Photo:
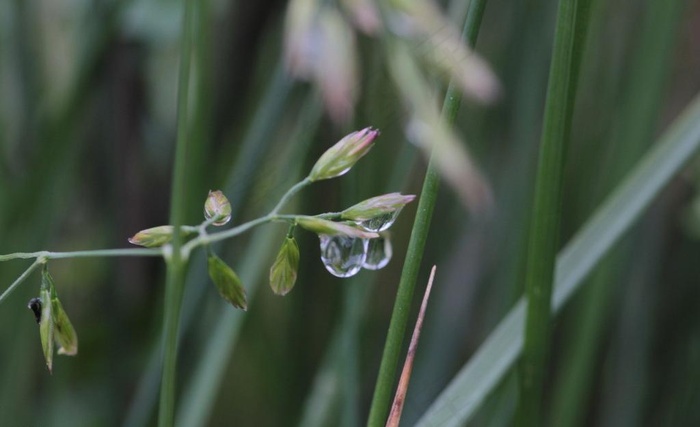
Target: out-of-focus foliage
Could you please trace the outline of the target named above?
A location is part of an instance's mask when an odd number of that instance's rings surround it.
[[[198,0],[192,82],[187,224],[201,222],[202,201],[211,189],[220,189],[230,199],[233,225],[266,213],[292,183],[304,177],[321,154],[350,130],[371,126],[382,131],[371,153],[340,180],[321,181],[294,198],[296,213],[338,212],[374,195],[395,192],[418,194],[426,163],[421,153],[434,150],[444,180],[420,274],[427,279],[429,265],[439,266],[402,419],[412,426],[521,294],[519,286],[550,55],[556,2],[488,2],[475,55],[458,40],[468,2],[341,0],[244,1]],[[170,0],[8,0],[0,5],[0,252],[128,247],[128,236],[166,222],[175,131],[181,2]],[[352,279],[333,278],[319,261],[319,240],[312,233],[297,233],[299,257],[293,291],[281,299],[269,289],[270,270],[286,230],[273,224],[215,248],[246,286],[248,312],[237,311],[220,299],[208,278],[206,256],[192,257],[183,310],[178,402],[180,425],[284,426],[289,425],[360,425],[365,421],[415,208],[407,204],[391,231],[393,260],[381,271],[362,271]],[[546,408],[552,425],[697,425],[700,421],[700,320],[697,313],[700,243],[698,239],[697,166],[673,180],[644,220],[624,239],[557,318]],[[156,411],[159,335],[162,318],[164,269],[160,260],[148,258],[52,260],[51,269],[61,301],[80,336],[80,353],[73,358],[53,357],[54,375],[48,375],[28,300],[39,295],[40,276],[37,272],[0,306],[0,426],[152,426]],[[700,3],[696,1],[594,1],[580,79],[565,181],[564,244],[634,165],[659,134],[700,90]],[[506,378],[480,410],[472,425],[510,425],[516,391],[514,379]],[[439,115],[439,104],[450,77],[467,95],[454,127],[447,127]],[[0,263],[0,292],[28,266],[15,261]]]

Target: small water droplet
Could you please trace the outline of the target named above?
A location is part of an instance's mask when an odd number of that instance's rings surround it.
[[[360,271],[366,259],[368,243],[367,239],[356,238],[340,235],[335,236],[319,235],[320,240],[321,260],[328,271],[335,276],[343,278],[351,277]]]
[[[380,232],[385,230],[392,226],[401,212],[401,209],[397,209],[396,211],[391,212],[381,215],[375,217],[368,220],[360,221],[355,221],[358,225],[367,231],[374,232]]]
[[[229,201],[223,193],[219,190],[215,191],[210,191],[204,205],[204,215],[207,220],[214,220],[211,225],[220,226],[227,224],[231,219],[231,215],[232,209]]]
[[[367,257],[362,267],[371,270],[378,270],[386,266],[392,258],[393,251],[392,250],[392,245],[390,239],[386,237],[380,236],[379,238],[369,239],[368,244]]]
[[[220,220],[216,221],[213,222],[212,225],[217,226],[222,226],[228,223],[231,219],[231,215],[229,215],[222,217]]]

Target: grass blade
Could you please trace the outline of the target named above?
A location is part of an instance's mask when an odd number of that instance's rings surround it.
[[[436,269],[436,266],[433,266],[430,275],[411,340],[397,390],[386,426],[389,427],[398,427],[400,420],[407,392],[417,348],[425,314],[433,283]]]
[[[418,210],[412,230],[394,306],[388,333],[369,414],[368,425],[373,427],[383,425],[388,413],[400,351],[408,320],[408,314],[419,269],[436,200],[439,183],[437,168],[431,155],[420,196]],[[465,21],[464,35],[468,37],[467,42],[470,47],[474,47],[486,1],[473,0]],[[451,83],[446,94],[442,112],[447,124],[454,123],[461,101],[461,94]]]
[[[595,171],[601,178],[601,186],[592,192],[590,183],[584,180],[579,188],[599,201],[601,191],[609,192],[643,155],[653,139],[663,101],[663,92],[672,63],[670,59],[682,17],[683,1],[674,0],[665,2],[651,2],[640,24],[641,33],[632,52],[630,71],[625,77],[623,95],[627,101],[623,102],[617,114],[619,118],[606,141],[610,148],[606,157],[608,162],[601,164],[602,171]],[[605,349],[605,339],[613,313],[611,309],[616,306],[619,292],[628,293],[638,285],[621,266],[628,264],[632,255],[637,263],[639,254],[650,251],[644,247],[657,247],[662,241],[660,233],[650,231],[656,228],[647,226],[645,234],[656,234],[659,240],[623,238],[590,277],[590,285],[582,285],[587,290],[576,298],[577,311],[570,327],[566,327],[566,346],[557,380],[553,389],[550,417],[551,425],[570,427],[584,425],[586,412],[594,395],[593,389],[596,371],[600,363],[598,355]],[[612,10],[608,4],[599,7],[591,21],[602,21]],[[638,358],[642,352],[624,346],[632,359]],[[604,163],[603,150],[595,150],[601,153],[599,157]],[[622,406],[620,401],[613,405],[616,409]],[[639,389],[643,389],[640,378]],[[625,393],[629,397],[635,393]]]
[[[551,320],[551,297],[554,279],[555,260],[558,247],[562,205],[563,176],[565,153],[570,141],[570,131],[576,92],[578,71],[588,16],[588,0],[562,0],[559,5],[554,49],[548,87],[533,210],[527,252],[527,263],[525,275],[525,291],[528,303],[525,331],[525,337],[520,374],[520,392],[517,419],[519,425],[536,427],[542,424],[542,396],[546,364],[549,356]]]
[[[700,147],[700,96],[696,96],[679,118],[672,124],[657,143],[558,256],[555,274],[555,284],[552,302],[554,312],[558,311],[577,289],[586,276],[614,244],[632,225],[674,175],[678,173]],[[464,366],[416,425],[421,426],[461,426],[474,414],[486,397],[516,360],[523,346],[522,324],[525,318],[525,304],[522,298],[490,335],[470,361]]]
[[[175,412],[177,348],[182,300],[184,292],[185,278],[187,260],[181,257],[182,236],[179,231],[184,222],[187,206],[185,196],[187,185],[188,146],[190,137],[188,121],[190,74],[193,40],[194,0],[186,0],[184,6],[184,15],[182,19],[182,35],[178,83],[177,136],[172,183],[170,221],[174,228],[171,259],[167,262],[164,317],[163,325],[162,356],[163,360],[158,423],[160,427],[172,427]]]

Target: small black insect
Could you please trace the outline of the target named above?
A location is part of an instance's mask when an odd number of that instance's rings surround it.
[[[29,302],[28,304],[28,308],[31,309],[35,316],[37,324],[38,323],[40,323],[42,310],[42,306],[41,299],[39,298],[32,298]]]

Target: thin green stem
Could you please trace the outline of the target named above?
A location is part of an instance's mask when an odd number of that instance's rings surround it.
[[[193,40],[193,27],[195,0],[185,0],[182,28],[182,38],[179,71],[178,94],[177,141],[176,145],[171,196],[171,212],[170,221],[174,228],[172,247],[172,256],[167,264],[163,336],[163,365],[158,423],[160,427],[172,427],[174,419],[178,330],[184,289],[186,264],[187,260],[181,252],[182,240],[180,229],[183,225],[186,208],[187,156],[188,148],[188,115],[190,74]]]
[[[439,183],[439,176],[431,155],[425,178],[409,243],[395,302],[376,385],[368,422],[369,427],[378,427],[385,424],[388,413],[399,358],[408,319],[414,289],[436,200]]]
[[[551,300],[556,256],[559,245],[559,233],[563,184],[563,165],[570,136],[570,125],[573,112],[578,69],[587,19],[588,0],[560,0],[552,62],[550,73],[538,169],[535,187],[535,198],[530,229],[525,280],[525,288],[528,304],[525,331],[525,339],[520,372],[520,395],[517,420],[519,426],[534,427],[543,425],[542,408],[542,392],[550,344]]]
[[[556,271],[556,283],[552,307],[555,312],[560,311],[563,307],[581,287],[585,278],[621,237],[625,235],[654,200],[670,182],[700,151],[700,94],[698,94],[666,130],[653,146],[609,197],[598,208],[559,254]],[[471,420],[475,413],[520,355],[523,347],[523,324],[525,317],[525,301],[522,297],[485,340],[478,350],[457,374],[416,425],[420,427],[454,427],[463,426]]]
[[[228,230],[216,233],[207,233],[206,228],[215,222],[216,218],[208,220],[197,226],[180,226],[181,230],[200,234],[196,237],[181,246],[180,252],[175,250],[175,236],[180,233],[174,233],[173,238],[172,252],[174,259],[176,252],[180,254],[180,261],[186,261],[191,253],[195,248],[237,236],[259,225],[269,222],[284,222],[293,223],[298,215],[279,215],[275,213],[288,199],[311,182],[305,179],[292,187],[282,198],[280,202],[269,214],[242,224]],[[34,258],[57,259],[98,257],[145,256],[165,256],[164,248],[128,248],[126,249],[111,249],[59,252],[44,251],[32,252],[21,252],[4,255],[0,255],[0,262],[18,259],[30,259]],[[341,213],[326,213],[315,216],[326,219],[337,219]]]
[[[373,427],[383,426],[386,422],[391,402],[397,368],[407,324],[414,290],[436,201],[439,184],[439,175],[432,153],[423,183],[419,202],[394,306],[368,420],[368,426]],[[463,36],[468,37],[467,41],[470,47],[474,47],[486,1],[482,0],[473,0],[465,21]],[[454,123],[461,101],[461,92],[451,83],[445,97],[442,114],[448,124]]]
[[[5,255],[0,255],[0,262],[18,259],[27,259],[38,258],[42,256],[45,256],[51,252],[45,251],[41,251],[37,252],[26,253],[22,252],[13,253]]]
[[[206,245],[233,237],[241,234],[259,225],[269,222],[285,222],[292,223],[300,216],[296,215],[278,215],[270,213],[262,217],[250,221],[225,231],[209,234],[204,234],[190,241],[185,245],[183,247],[183,254],[188,255],[195,247]]]
[[[221,313],[217,317],[217,326],[212,330],[189,383],[186,387],[183,396],[183,402],[179,407],[176,426],[193,427],[206,425],[215,402],[216,393],[223,382],[224,375],[232,350],[235,346],[245,317],[239,312],[222,307]],[[316,94],[311,94],[307,102],[303,102],[304,108],[299,118],[295,123],[294,129],[288,138],[291,142],[285,156],[287,163],[291,168],[277,177],[276,182],[281,185],[302,175],[299,170],[317,129],[323,111],[320,99]],[[250,304],[254,301],[256,287],[262,284],[259,278],[268,271],[265,267],[271,260],[265,255],[276,249],[279,236],[269,227],[265,230],[256,230],[246,251],[245,258],[241,259],[236,268],[239,273],[242,282],[246,284]],[[232,182],[241,183],[254,179],[254,172],[250,175],[234,173],[232,177],[240,176],[242,179]],[[268,115],[264,111],[255,116],[254,123]],[[276,95],[270,94],[269,99],[274,99],[278,96],[285,96],[283,92]],[[248,162],[241,160],[236,163],[245,168]],[[241,197],[239,193],[232,191],[234,197]],[[265,145],[264,138],[258,142]],[[263,128],[252,133],[262,132]],[[270,123],[268,119],[261,123]]]
[[[280,200],[278,204],[274,207],[270,213],[270,215],[274,215],[278,213],[281,208],[298,192],[311,183],[311,181],[307,176],[305,179],[299,182],[292,187]]]
[[[250,221],[233,228],[221,232],[203,235],[188,242],[183,248],[183,252],[187,254],[193,249],[199,246],[209,244],[230,238],[239,235],[256,226],[264,223],[271,222],[278,219],[277,216],[269,214]]]
[[[280,202],[269,214],[224,231],[215,233],[207,233],[206,228],[215,222],[216,218],[208,220],[197,226],[180,226],[180,229],[192,233],[197,232],[199,236],[181,245],[180,251],[175,251],[175,235],[180,233],[173,233],[173,254],[179,252],[181,260],[187,260],[191,251],[200,246],[206,245],[237,236],[256,226],[269,222],[279,221],[284,222],[292,222],[299,216],[295,215],[279,215],[275,212],[297,192],[311,182],[305,179],[292,187],[282,198]],[[57,259],[99,257],[144,256],[163,256],[165,251],[161,248],[153,248],[149,249],[139,248],[111,249],[59,252],[42,251],[25,253],[21,252],[4,255],[0,255],[0,262],[18,259],[29,259],[43,257],[47,259]],[[326,213],[315,216],[326,219],[337,219],[341,213]]]
[[[210,234],[202,233],[199,237],[192,240],[183,247],[183,253],[187,255],[197,246],[206,245],[233,237],[239,235],[256,226],[264,223],[277,221],[292,222],[297,218],[297,215],[279,215],[278,212],[296,193],[311,183],[308,177],[290,188],[282,197],[276,206],[267,215],[250,221],[225,231]],[[325,218],[329,215],[332,218],[336,218],[340,214],[330,213],[332,214],[322,214],[316,216]]]
[[[94,250],[78,251],[60,252],[42,251],[27,253],[20,252],[4,255],[0,255],[0,262],[18,259],[46,258],[47,260],[54,259],[84,258],[103,257],[149,256],[163,256],[163,250],[159,248],[155,249],[133,248],[134,249],[110,249]]]
[[[254,186],[250,184],[263,155],[275,139],[273,135],[275,127],[268,124],[277,122],[285,111],[293,80],[287,77],[282,64],[277,64],[272,77],[268,80],[267,87],[244,138],[239,143],[233,144],[231,137],[224,137],[224,144],[240,146],[240,150],[222,189],[232,204],[232,217],[236,218],[243,205],[247,194]],[[132,402],[124,423],[124,427],[142,427],[147,425],[152,409],[156,404],[158,383],[160,373],[159,354],[160,344],[157,349],[152,349],[145,369],[133,397]],[[181,331],[191,327],[195,318],[199,318],[201,314],[197,312],[199,302],[204,294],[205,287],[197,286],[206,272],[206,259],[200,257],[189,269],[186,281],[186,291],[180,327]],[[186,390],[179,410],[191,413]],[[222,167],[228,163],[223,157],[220,162]],[[232,122],[231,127],[237,129],[241,125]],[[224,134],[236,133],[230,130]],[[190,426],[194,424],[184,424]]]
[[[32,263],[29,268],[12,283],[0,296],[0,304],[29,276],[37,267],[45,263],[44,259],[39,258]]]
[[[594,202],[612,190],[643,155],[646,148],[651,144],[664,102],[664,87],[673,64],[671,58],[687,2],[680,0],[649,3],[642,20],[628,71],[625,75],[621,108],[615,112],[619,120],[612,129],[607,144],[615,148],[600,153],[601,161],[596,175],[603,177],[601,187],[595,192],[591,191],[590,181],[584,181],[581,190],[590,192]],[[632,289],[638,289],[630,284],[644,281],[632,280],[625,268],[632,256],[637,265],[649,266],[639,260],[639,255],[651,251],[647,246],[660,250],[664,245],[651,237],[656,233],[645,233],[645,239],[630,236],[622,240],[599,267],[582,291],[572,325],[566,328],[568,338],[553,393],[550,425],[569,427],[584,425],[586,409],[594,392],[595,373],[599,362],[597,354],[604,348],[613,306],[617,302],[618,292],[628,293]],[[612,11],[606,2],[596,7],[596,14],[590,17],[592,28]],[[644,352],[637,352],[625,342],[625,348],[639,357]],[[625,403],[633,407],[635,398],[628,398]],[[643,379],[640,377],[638,388],[644,390]],[[635,267],[633,275],[640,274]],[[639,424],[629,420],[630,425]]]

